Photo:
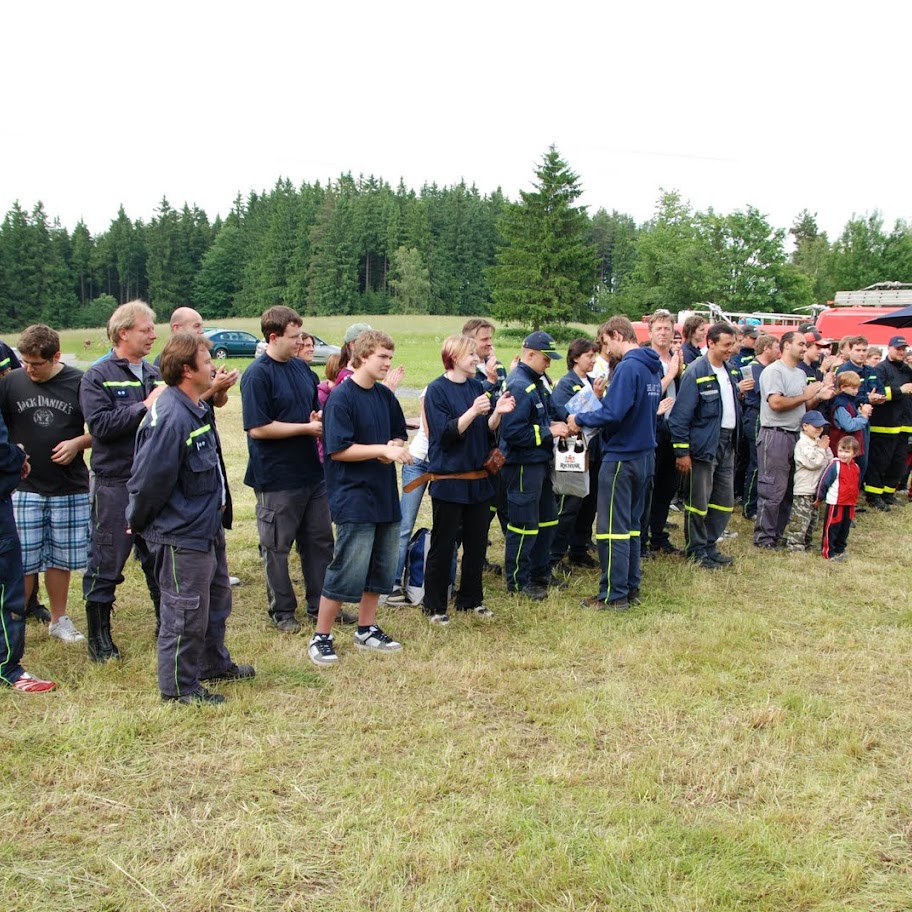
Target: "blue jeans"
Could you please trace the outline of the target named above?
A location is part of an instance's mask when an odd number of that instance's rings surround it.
[[[400,502],[400,508],[402,516],[400,525],[398,557],[395,574],[395,585],[401,587],[408,546],[417,518],[423,496],[429,483],[425,482],[409,493],[403,493]],[[412,465],[402,465],[402,487],[429,470],[428,462],[416,459]]]
[[[400,523],[337,523],[334,556],[325,573],[323,596],[334,601],[359,603],[364,593],[390,594],[393,585]]]

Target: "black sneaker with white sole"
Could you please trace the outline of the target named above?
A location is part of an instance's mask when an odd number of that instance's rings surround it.
[[[386,604],[393,605],[402,605],[406,606],[411,604],[411,601],[406,593],[401,586],[394,586],[393,590],[386,598]]]

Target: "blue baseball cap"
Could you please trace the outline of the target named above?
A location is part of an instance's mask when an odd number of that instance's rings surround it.
[[[552,360],[564,357],[554,349],[555,344],[553,339],[547,332],[541,331],[537,331],[527,336],[522,343],[522,348],[540,351]]]
[[[898,348],[907,347],[908,343],[904,336],[900,335],[892,336],[889,342],[889,347]]]
[[[826,427],[828,424],[822,413],[817,410],[809,410],[801,417],[802,424],[808,424],[817,427]]]

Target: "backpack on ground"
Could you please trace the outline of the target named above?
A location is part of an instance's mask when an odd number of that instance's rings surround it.
[[[411,537],[407,546],[405,566],[403,573],[402,588],[411,605],[419,605],[423,603],[425,588],[425,568],[431,540],[431,532],[428,528],[422,527],[415,531]],[[456,573],[456,552],[454,548],[449,588],[451,593],[455,581]]]

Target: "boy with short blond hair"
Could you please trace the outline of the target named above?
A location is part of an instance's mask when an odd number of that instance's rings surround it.
[[[837,458],[833,459],[821,478],[818,490],[818,502],[825,501],[826,509],[822,540],[822,553],[824,558],[833,561],[842,561],[846,560],[845,550],[859,492],[860,471],[855,459],[860,449],[858,441],[852,437],[845,437],[838,443]]]
[[[307,649],[310,660],[319,666],[331,666],[337,662],[331,627],[345,602],[358,604],[358,627],[353,640],[356,648],[381,653],[397,652],[403,647],[375,623],[380,595],[390,595],[395,577],[401,516],[396,464],[409,465],[413,460],[405,446],[407,431],[404,415],[393,392],[382,382],[389,372],[395,345],[386,333],[370,330],[361,332],[352,342],[352,375],[328,397],[324,414],[324,460],[330,508],[337,532],[332,560],[326,570],[315,633]]]
[[[787,549],[792,552],[804,552],[811,544],[817,521],[817,487],[830,457],[828,436],[825,432],[828,423],[818,410],[810,410],[803,416],[800,436],[796,444],[794,453],[795,471],[792,502],[789,523],[785,531],[785,541]]]

